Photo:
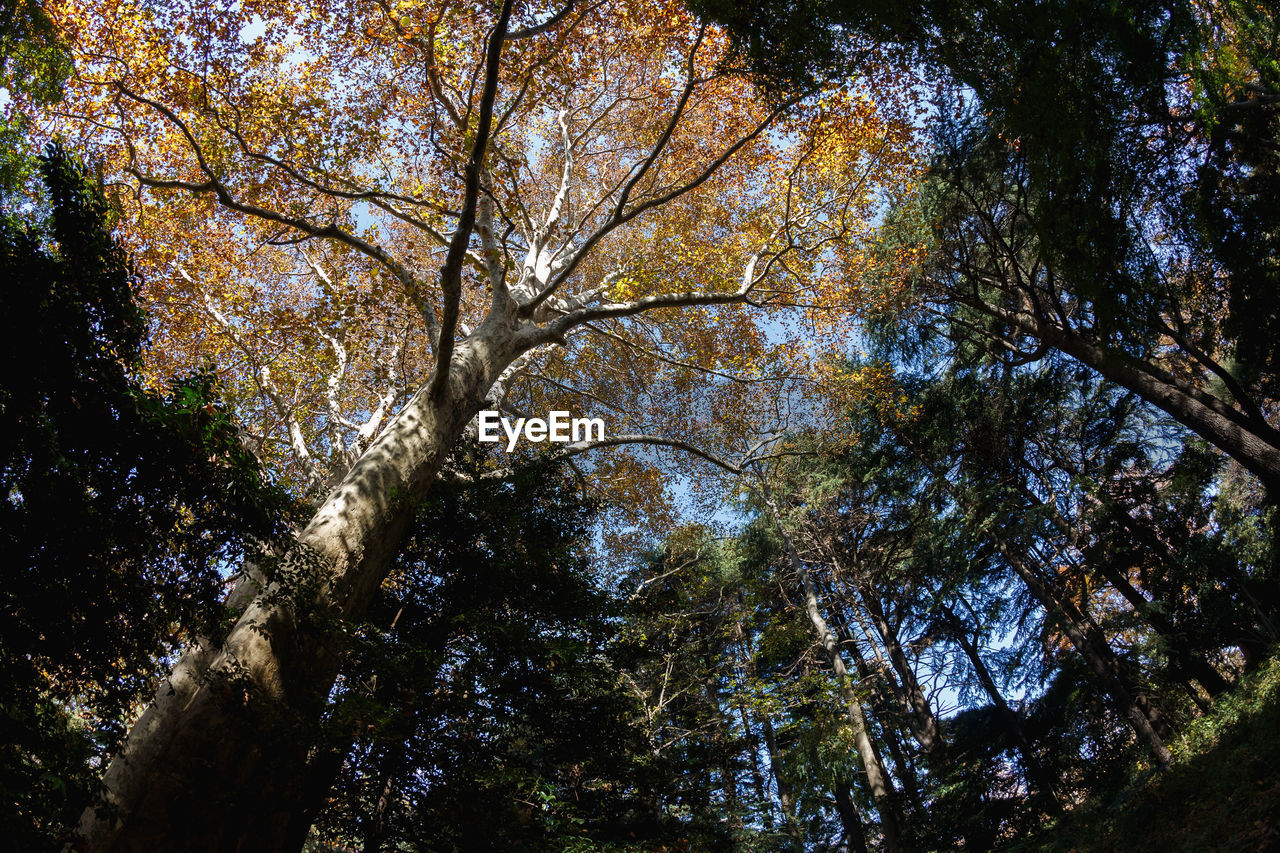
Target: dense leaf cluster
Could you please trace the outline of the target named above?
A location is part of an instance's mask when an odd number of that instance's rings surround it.
[[[650,754],[636,700],[625,687],[624,668],[637,654],[619,632],[619,620],[631,621],[617,592],[603,588],[584,555],[595,512],[564,472],[535,465],[504,481],[481,479],[483,454],[459,453],[455,469],[465,482],[441,483],[424,503],[365,624],[358,628],[326,726],[330,760],[342,763],[317,824],[318,837],[358,844],[361,850],[407,849],[429,851],[651,849],[703,831],[678,807],[681,775],[698,766],[691,756],[674,763]]]

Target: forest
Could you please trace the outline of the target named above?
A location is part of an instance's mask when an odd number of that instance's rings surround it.
[[[0,487],[0,831],[13,851],[784,853],[1280,850],[1280,9],[1252,0],[0,0]]]

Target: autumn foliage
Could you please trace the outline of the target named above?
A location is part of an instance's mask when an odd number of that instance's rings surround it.
[[[544,327],[579,311],[556,342],[533,349],[496,396],[513,412],[562,408],[607,418],[610,434],[659,434],[739,455],[764,427],[785,428],[796,416],[776,412],[778,396],[806,394],[815,406],[814,366],[851,346],[849,316],[866,302],[850,271],[870,262],[867,242],[884,202],[910,191],[918,156],[910,80],[869,51],[864,77],[844,87],[767,100],[735,65],[726,36],[673,3],[620,2],[551,9],[517,3],[501,51],[490,146],[484,156],[476,233],[467,250],[458,308],[462,335],[479,325],[503,285],[524,304],[527,320]],[[261,457],[313,492],[336,481],[399,405],[430,375],[445,295],[437,282],[464,192],[464,168],[478,123],[486,44],[497,10],[452,3],[56,3],[51,10],[76,56],[77,73],[51,129],[104,159],[158,330],[149,366],[160,377],[210,360],[237,389]],[[651,462],[600,462],[601,482],[635,479],[623,470]],[[646,299],[677,296],[670,310],[638,310]]]

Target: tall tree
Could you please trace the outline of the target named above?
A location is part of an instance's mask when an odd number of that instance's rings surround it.
[[[730,366],[729,350],[770,345],[751,307],[779,303],[830,307],[838,285],[817,262],[824,245],[867,234],[883,193],[910,172],[910,122],[863,97],[831,90],[766,102],[725,62],[725,37],[673,5],[389,4],[355,6],[58,4],[50,9],[78,64],[58,125],[90,143],[134,191],[120,200],[143,263],[161,273],[155,302],[174,307],[165,344],[172,353],[205,351],[208,316],[263,404],[259,436],[275,425],[318,503],[315,515],[223,643],[195,647],[180,661],[105,776],[105,800],[81,826],[86,849],[131,849],[167,843],[276,849],[291,820],[282,795],[304,759],[276,730],[317,716],[337,671],[342,642],[327,626],[362,614],[386,574],[408,520],[479,408],[512,405],[519,384],[528,403],[602,401],[623,427],[664,423],[677,434],[697,424],[671,412],[694,369]],[[226,821],[223,800],[232,791],[256,805],[249,821]],[[701,374],[707,407],[735,392]],[[356,376],[377,402],[342,396]],[[366,307],[358,333],[343,337],[347,314]],[[332,355],[311,359],[307,345],[324,344]],[[409,329],[398,348],[382,331]]]

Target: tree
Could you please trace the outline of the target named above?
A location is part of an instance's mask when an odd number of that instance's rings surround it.
[[[937,241],[921,294],[937,310],[973,309],[969,317],[1010,360],[1035,360],[1050,348],[1061,351],[1159,407],[1258,477],[1273,493],[1280,483],[1280,436],[1274,424],[1275,388],[1269,347],[1258,343],[1275,322],[1274,269],[1264,263],[1280,226],[1266,193],[1272,186],[1280,99],[1272,50],[1278,22],[1273,12],[1246,4],[1052,2],[922,2],[910,4],[836,2],[799,2],[769,13],[751,4],[703,4],[730,27],[756,67],[776,80],[830,76],[856,47],[849,37],[875,33],[931,67],[953,91],[937,103],[939,138],[933,201],[920,220]]]
[[[276,730],[316,717],[338,670],[342,644],[330,624],[363,613],[387,572],[412,512],[479,408],[504,405],[516,384],[543,381],[553,393],[524,392],[529,402],[599,400],[627,424],[660,422],[697,370],[732,368],[729,350],[770,345],[749,307],[788,305],[819,314],[839,299],[839,283],[820,262],[828,245],[867,234],[880,198],[910,173],[910,122],[844,90],[765,102],[726,64],[723,35],[674,6],[486,7],[378,4],[290,9],[265,4],[148,8],[62,4],[51,11],[78,62],[61,126],[76,129],[134,189],[122,201],[143,265],[158,272],[156,304],[175,307],[164,342],[173,352],[208,352],[193,315],[212,317],[278,426],[318,504],[316,514],[223,643],[195,647],[179,662],[105,775],[106,799],[81,825],[86,849],[130,849],[161,844],[179,831],[187,843],[276,849],[290,821],[283,793],[306,758]],[[309,362],[307,342],[319,340],[333,353],[323,382],[290,371]],[[384,402],[342,411],[344,384],[355,375]],[[359,346],[342,339],[344,318],[368,305]],[[707,405],[734,398],[735,383],[703,380]],[[228,822],[224,798],[232,789],[254,814]],[[378,330],[407,327],[410,345],[380,344]]]
[[[124,253],[106,232],[107,208],[98,187],[63,149],[53,148],[39,161],[48,201],[25,222],[10,216],[0,221],[0,273],[7,284],[0,296],[0,352],[13,367],[0,383],[0,426],[7,438],[0,456],[0,560],[4,567],[0,661],[8,688],[3,701],[3,828],[16,845],[37,850],[62,843],[89,797],[94,764],[119,746],[130,711],[169,655],[192,635],[218,636],[227,626],[222,605],[224,565],[267,546],[281,530],[285,503],[264,481],[253,457],[241,447],[235,423],[209,375],[196,374],[160,393],[143,388],[137,375],[147,324],[130,296],[136,280]]]
[[[761,477],[761,495],[783,543],[784,553],[801,586],[805,610],[835,678],[841,698],[845,706],[855,746],[868,781],[868,786],[878,811],[886,849],[892,851],[903,850],[905,841],[901,807],[896,789],[873,743],[871,727],[840,647],[840,641],[824,614],[812,574],[801,558],[787,530],[783,516],[766,479]]]
[[[638,725],[647,748],[638,792],[649,820],[657,823],[664,814],[684,815],[684,836],[699,849],[733,850],[781,842],[767,819],[759,823],[755,817],[770,808],[759,755],[751,756],[752,722],[746,709],[752,687],[735,677],[743,653],[739,644],[752,617],[743,601],[751,584],[736,561],[732,543],[717,540],[705,528],[691,527],[677,531],[621,582],[626,595],[619,641],[620,685],[639,709]],[[750,790],[741,783],[746,766],[751,766],[760,784]]]
[[[701,847],[720,845],[727,849],[823,849],[844,844],[864,851],[878,824],[867,817],[877,805],[864,782],[844,685],[834,678],[826,650],[813,640],[815,630],[803,602],[792,601],[788,592],[800,588],[771,521],[761,516],[737,536],[719,539],[704,529],[687,529],[670,538],[630,582],[625,632],[637,657],[624,670],[624,680],[641,704],[652,750],[654,810],[676,808],[691,814],[690,829],[702,829]]]
[[[58,41],[53,23],[37,3],[26,0],[7,0],[0,7],[3,13],[0,25],[0,85],[5,91],[44,106],[57,102],[62,95],[62,84],[71,71],[70,55]],[[22,112],[7,110],[0,120],[0,202],[7,213],[24,191],[33,190],[38,183],[35,154],[30,145],[30,117]]]
[[[992,845],[999,838],[1027,830],[1081,791],[1100,792],[1123,782],[1108,774],[1126,753],[1149,746],[1158,758],[1168,735],[1197,711],[1185,694],[1224,688],[1233,642],[1228,632],[1205,628],[1217,621],[1218,597],[1235,588],[1237,612],[1265,627],[1268,618],[1238,581],[1267,574],[1267,559],[1247,566],[1221,563],[1213,515],[1230,509],[1230,496],[1204,502],[1218,464],[1209,464],[1199,444],[1129,394],[1058,356],[1015,369],[989,356],[982,339],[952,328],[950,340],[936,327],[910,331],[925,342],[909,365],[921,373],[896,380],[910,406],[904,413],[874,397],[851,407],[848,428],[858,439],[839,452],[788,457],[786,475],[772,480],[774,493],[788,496],[791,534],[825,610],[824,618],[846,657],[863,657],[861,689],[878,682],[885,700],[868,703],[889,759],[894,738],[914,737],[922,750],[892,765],[904,801],[922,802],[911,830],[938,832],[936,844]],[[919,685],[946,676],[969,708],[960,716],[939,717],[940,743],[917,699]],[[1017,709],[1002,695],[1009,676],[1028,679],[1037,647],[1044,649],[1043,678],[1055,680],[1044,696]],[[999,667],[987,645],[1003,634],[1015,667]],[[1090,748],[1110,757],[1094,770],[1079,760]],[[1112,532],[1121,506],[1129,521],[1123,535]],[[910,778],[911,757],[921,762],[919,782]]]

